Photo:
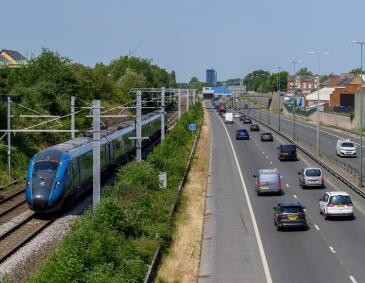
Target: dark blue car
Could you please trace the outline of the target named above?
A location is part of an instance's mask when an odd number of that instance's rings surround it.
[[[245,129],[238,129],[236,132],[236,140],[248,140],[250,139],[248,131]]]

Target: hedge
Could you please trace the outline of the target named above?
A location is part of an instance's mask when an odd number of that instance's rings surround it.
[[[165,246],[170,243],[173,230],[173,224],[170,215],[171,206],[179,199],[178,186],[183,176],[194,138],[188,129],[188,124],[194,122],[199,128],[203,112],[200,104],[196,104],[188,112],[184,113],[172,131],[167,134],[164,143],[158,146],[150,153],[145,161],[139,162],[133,161],[119,170],[115,185],[104,192],[100,205],[94,213],[90,210],[73,225],[70,233],[66,236],[62,246],[53,252],[49,259],[44,262],[37,273],[28,278],[27,282],[37,283],[50,282],[142,282],[150,264],[154,253],[159,245]],[[167,172],[168,180],[167,189],[160,189],[158,175],[161,170]]]

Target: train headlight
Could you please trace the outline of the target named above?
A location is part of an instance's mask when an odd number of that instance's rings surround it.
[[[59,182],[61,181],[57,181],[56,183],[56,187],[59,187],[61,183]]]
[[[28,179],[27,184],[29,187],[31,184],[31,183]]]

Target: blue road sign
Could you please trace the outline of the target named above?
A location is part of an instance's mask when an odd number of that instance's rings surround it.
[[[189,125],[189,129],[191,132],[196,131],[196,124],[194,123],[190,123]]]

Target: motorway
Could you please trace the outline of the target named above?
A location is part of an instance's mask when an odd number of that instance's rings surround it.
[[[349,158],[338,157],[336,154],[336,143],[338,139],[345,138],[351,138],[355,143],[358,147],[358,152],[359,150],[359,139],[356,137],[352,137],[353,135],[348,133],[344,131],[337,130],[320,127],[320,150],[331,156],[336,159],[348,164],[354,168],[359,169],[359,157],[354,158],[351,157]],[[297,119],[295,129],[296,137],[300,138],[305,143],[310,145],[314,148],[316,148],[317,138],[317,130],[316,125],[301,121]],[[270,125],[274,127],[274,128],[278,128],[278,114],[269,113],[269,119],[268,116],[268,112],[254,109],[252,109],[250,114],[255,116],[254,117],[259,119],[261,111],[261,118],[264,123],[270,121]],[[280,121],[281,129],[283,129],[290,134],[290,137],[293,137],[293,119],[286,116],[281,115]],[[365,167],[362,172],[365,173]],[[363,145],[363,150],[365,147]]]
[[[277,157],[276,147],[285,141],[274,133],[274,142],[261,143],[259,133],[251,133],[251,139],[247,141],[235,141],[235,133],[238,128],[250,128],[236,119],[234,124],[225,125],[213,108],[209,114],[211,119],[212,135],[211,158],[207,197],[199,282],[307,282],[365,282],[364,256],[365,252],[364,238],[365,230],[365,200],[353,192],[330,174],[324,170],[325,176],[326,188],[302,190],[299,186],[297,172],[302,168],[308,166],[319,166],[299,151],[299,161],[289,162],[280,162]],[[273,208],[280,200],[296,200],[300,201],[306,207],[309,231],[277,231],[274,225]],[[326,220],[319,214],[318,201],[324,191],[345,190],[352,196],[355,209],[355,220]],[[257,196],[254,190],[255,180],[252,175],[262,168],[277,168],[282,176],[282,183],[285,194],[281,196]],[[261,130],[266,129],[261,125]]]

